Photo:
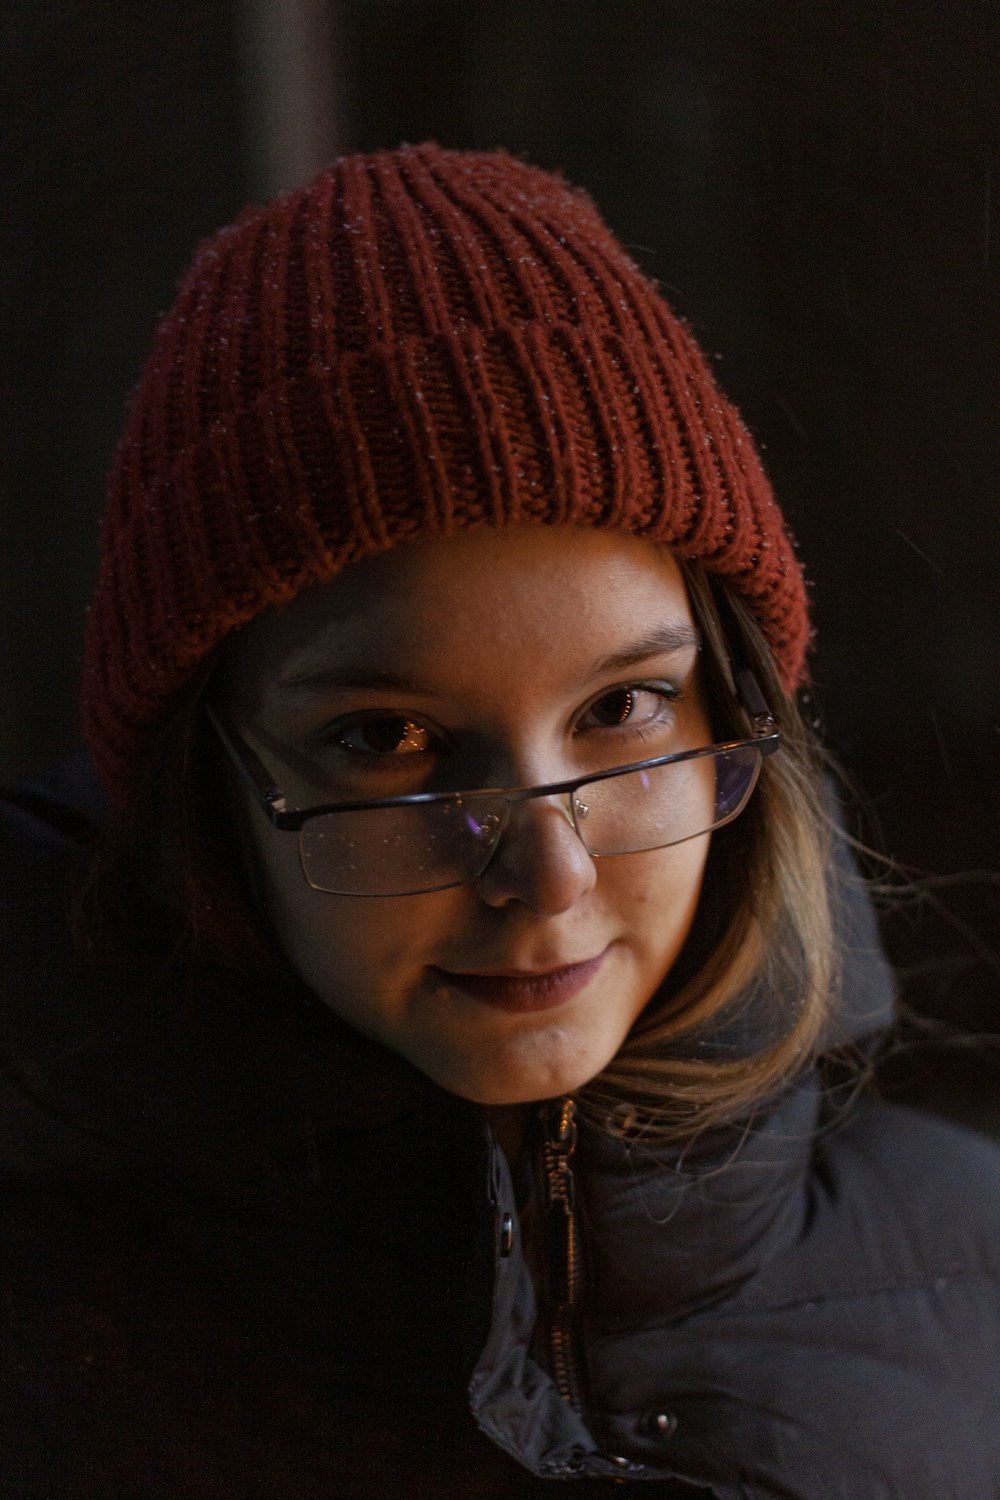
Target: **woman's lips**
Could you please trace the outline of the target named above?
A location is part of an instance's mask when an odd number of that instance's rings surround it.
[[[607,954],[606,949],[593,959],[557,968],[538,974],[516,973],[459,973],[437,968],[433,971],[447,988],[457,990],[485,1004],[511,1012],[532,1012],[546,1010],[566,1002],[586,986],[599,970]]]

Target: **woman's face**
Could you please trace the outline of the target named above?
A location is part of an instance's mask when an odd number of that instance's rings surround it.
[[[698,668],[698,639],[682,577],[671,555],[653,543],[612,532],[524,526],[418,541],[354,565],[331,583],[308,590],[282,611],[260,617],[233,639],[224,672],[224,709],[296,805],[471,788],[536,786],[712,742]],[[482,1104],[506,1106],[575,1091],[606,1067],[677,957],[695,918],[709,835],[661,850],[591,859],[569,821],[565,798],[543,798],[515,804],[499,847],[482,875],[472,883],[432,893],[384,897],[339,896],[314,891],[303,878],[295,834],[275,830],[248,797],[242,809],[269,919],[293,968],[340,1017],[409,1060],[443,1088]]]

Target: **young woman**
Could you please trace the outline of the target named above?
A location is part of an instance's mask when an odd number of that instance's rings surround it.
[[[891,982],[796,700],[809,635],[802,574],[749,437],[689,336],[578,191],[503,154],[465,154],[428,146],[343,159],[308,187],[249,213],[202,246],[158,335],[117,457],[86,651],[85,724],[108,805],[100,812],[86,765],[12,795],[6,808],[8,1108],[5,1494],[22,1498],[546,1495],[567,1480],[586,1490],[741,1500],[982,1500],[1000,1493],[1000,1158],[993,1145],[905,1110],[845,1097],[844,1080],[890,1018]]]

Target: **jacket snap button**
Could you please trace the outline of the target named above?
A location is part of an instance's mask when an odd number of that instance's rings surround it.
[[[676,1416],[670,1413],[660,1412],[651,1415],[648,1420],[649,1431],[654,1436],[661,1438],[668,1438],[674,1435],[678,1426]]]
[[[511,1214],[506,1213],[502,1216],[500,1234],[500,1255],[506,1258],[511,1254],[513,1245],[513,1218]]]

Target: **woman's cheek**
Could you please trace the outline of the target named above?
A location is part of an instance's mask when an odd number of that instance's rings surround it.
[[[440,909],[449,892],[413,897],[373,898],[340,897],[312,891],[300,877],[301,891],[278,902],[273,917],[277,938],[290,962],[310,988],[342,1015],[348,1006],[353,1014],[344,1018],[357,1020],[368,1008],[389,1007],[419,984],[426,965],[434,960],[435,939],[447,917]]]

